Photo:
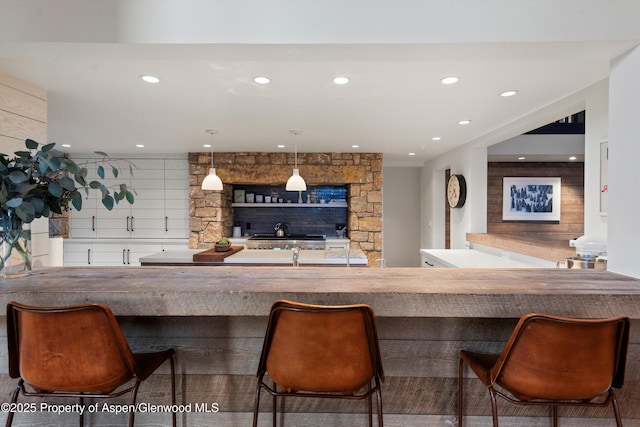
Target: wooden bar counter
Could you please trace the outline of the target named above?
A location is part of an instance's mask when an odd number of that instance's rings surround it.
[[[64,305],[92,302],[107,303],[118,317],[134,352],[170,347],[177,349],[178,402],[192,406],[179,414],[179,426],[245,426],[251,424],[257,364],[271,303],[280,298],[319,304],[369,303],[376,313],[386,380],[382,386],[385,426],[447,426],[456,425],[457,355],[461,348],[498,353],[521,315],[532,312],[591,318],[625,315],[633,319],[625,386],[618,393],[625,426],[640,426],[640,280],[602,271],[554,269],[510,270],[469,269],[375,269],[333,268],[133,267],[129,268],[54,268],[38,270],[28,277],[0,281],[2,305],[14,300],[33,305]],[[286,425],[366,426],[365,404],[356,402],[287,399]],[[466,426],[491,426],[489,396],[478,380],[467,381]],[[550,426],[547,409],[516,407],[500,402],[501,426]],[[562,427],[614,426],[610,408],[594,410],[560,409]],[[153,404],[168,403],[168,368],[164,368],[141,386],[138,401]],[[16,413],[15,426],[74,425],[77,421],[76,414]],[[6,403],[16,382],[8,377],[6,337],[1,341],[0,386]],[[89,425],[124,425],[127,415],[98,412],[87,415]],[[169,425],[168,414],[144,413],[136,414],[136,426]],[[197,405],[220,408],[218,412],[194,411]],[[262,412],[259,425],[270,425],[270,416]],[[269,410],[270,399],[264,397],[262,410]],[[4,316],[0,331],[7,333]]]

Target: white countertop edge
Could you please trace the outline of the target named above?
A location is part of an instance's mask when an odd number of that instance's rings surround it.
[[[539,266],[517,260],[510,259],[480,251],[471,249],[420,249],[420,252],[438,259],[443,263],[452,267],[463,268],[537,268]]]
[[[227,264],[292,264],[293,260],[293,254],[288,250],[255,250],[245,249],[227,257],[224,262]],[[189,249],[185,250],[173,250],[165,251],[139,258],[141,263],[193,264],[193,254],[204,251],[206,249]],[[342,257],[325,257],[325,250],[300,250],[299,264],[346,265],[346,258]],[[360,250],[352,249],[349,263],[355,265],[367,265],[367,256]]]

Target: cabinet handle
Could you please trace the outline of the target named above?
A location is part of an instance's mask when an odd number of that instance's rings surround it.
[[[130,218],[131,217],[127,216],[126,221],[126,231],[130,231]]]
[[[123,263],[124,266],[126,263],[125,257],[126,251],[126,249],[123,249],[122,259]]]
[[[168,216],[165,216],[165,232],[168,232]]]
[[[133,233],[134,229],[134,218],[135,217],[131,216],[131,230]]]
[[[90,247],[87,251],[88,254],[87,263],[89,266],[91,263],[91,256],[90,252],[91,250]]]
[[[96,217],[94,216],[92,216],[92,231],[96,231],[95,224],[96,226],[96,220],[95,222]]]
[[[131,250],[127,249],[127,263],[129,266],[130,262],[130,251]]]
[[[434,264],[429,263],[428,261],[424,261],[425,263],[426,264],[430,266],[430,267],[434,267]]]

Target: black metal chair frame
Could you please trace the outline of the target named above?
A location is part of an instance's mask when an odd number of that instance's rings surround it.
[[[373,394],[376,394],[377,404],[378,426],[383,427],[382,401],[381,394],[381,383],[384,379],[383,372],[376,371],[374,375],[374,386],[369,382],[366,392],[354,395],[305,392],[286,392],[277,390],[277,384],[273,382],[271,387],[263,381],[266,373],[266,361],[271,343],[274,319],[279,311],[313,312],[332,312],[354,310],[354,306],[330,306],[319,308],[307,308],[280,306],[274,304],[268,323],[258,371],[258,379],[255,394],[255,401],[253,421],[253,427],[257,427],[261,389],[265,390],[273,397],[272,426],[277,427],[277,399],[281,396],[283,406],[285,397],[298,397],[355,400],[361,400],[368,399],[368,416],[369,426],[373,427]],[[364,316],[373,368],[381,366],[379,346],[377,339],[377,331],[369,316]]]

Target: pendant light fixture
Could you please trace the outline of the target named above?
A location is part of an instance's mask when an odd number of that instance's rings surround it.
[[[297,140],[295,146],[295,160],[293,172],[292,176],[288,180],[286,186],[286,191],[306,191],[307,187],[305,182],[303,178],[299,175],[299,171],[297,163]],[[290,133],[295,136],[299,135],[302,132],[299,130],[290,130]]]
[[[204,178],[201,189],[206,190],[210,190],[219,191],[223,190],[223,184],[220,178],[216,175],[216,171],[214,166],[213,149],[213,135],[218,133],[218,131],[213,129],[208,129],[204,131],[211,135],[212,144],[211,145],[211,167],[208,175]]]

